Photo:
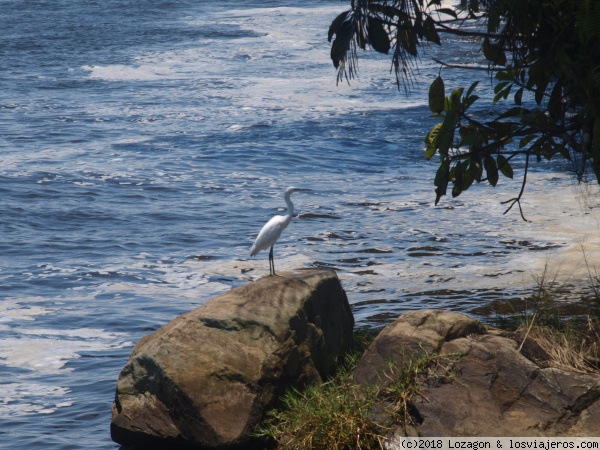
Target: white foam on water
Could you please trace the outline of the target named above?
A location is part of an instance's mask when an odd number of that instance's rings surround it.
[[[24,328],[13,328],[10,336],[0,337],[0,365],[27,370],[37,375],[49,375],[74,370],[69,367],[65,367],[69,362],[79,358],[85,353],[107,351],[105,350],[125,348],[132,345],[128,335],[123,333],[109,332],[99,329],[92,329],[86,328],[74,329]],[[18,335],[14,336],[15,331]]]
[[[132,65],[83,66],[89,77],[109,81],[195,80],[197,87],[188,93],[198,98],[198,111],[171,111],[171,115],[178,117],[203,117],[208,108],[227,108],[233,121],[236,116],[247,118],[253,110],[260,111],[263,118],[269,109],[280,111],[277,115],[278,120],[284,117],[295,120],[298,111],[320,115],[345,111],[395,109],[425,104],[424,98],[410,99],[397,90],[394,76],[388,73],[390,59],[385,55],[378,55],[374,52],[361,52],[359,76],[351,85],[335,82],[336,71],[328,57],[330,49],[326,31],[331,21],[339,14],[343,5],[299,8],[285,7],[230,10],[188,22],[189,26],[203,27],[207,25],[231,26],[254,32],[256,36],[235,38],[225,44],[216,38],[202,38],[195,47],[139,54]],[[244,129],[242,123],[227,124],[230,130]],[[371,94],[377,95],[377,102],[373,101]],[[231,106],[222,105],[222,98]],[[380,95],[382,89],[386,91],[386,95]]]
[[[90,78],[95,79],[101,79],[107,81],[151,81],[165,79],[171,79],[178,73],[171,68],[165,65],[160,66],[145,64],[130,66],[119,64],[105,66],[87,65],[81,68],[88,73]]]
[[[13,298],[9,298],[7,299],[3,299],[0,303],[0,325],[12,322],[18,322],[25,321],[27,322],[34,321],[37,316],[47,315],[51,313],[51,309],[37,305],[26,305],[24,301]],[[36,299],[29,299],[29,302],[33,303]]]
[[[0,419],[6,419],[33,414],[50,414],[61,408],[72,406],[73,402],[68,396],[71,391],[67,388],[58,386],[32,382],[17,382],[13,383],[0,384]]]

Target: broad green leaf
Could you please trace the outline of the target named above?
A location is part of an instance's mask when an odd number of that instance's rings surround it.
[[[519,148],[522,148],[528,145],[532,140],[536,138],[536,135],[529,135],[522,138],[519,143]]]
[[[481,180],[483,173],[483,168],[480,161],[479,160],[475,160],[471,159],[471,165],[469,169],[473,175],[474,179],[479,183]]]
[[[343,22],[336,32],[336,37],[332,44],[330,55],[335,68],[339,68],[341,62],[345,60],[347,53],[350,48],[351,41],[354,35],[354,30],[351,23],[347,22]]]
[[[445,127],[443,127],[437,139],[437,146],[441,156],[447,156],[454,137],[454,129],[448,129]]]
[[[425,156],[426,159],[429,160],[435,155],[436,151],[437,148],[436,148],[435,144],[430,144],[430,145],[426,147]]]
[[[453,172],[453,181],[454,183],[452,191],[452,198],[459,196],[463,189],[462,187],[463,183],[463,169],[462,165],[459,161],[455,166]]]
[[[453,9],[447,8],[442,8],[436,11],[440,13],[441,14],[446,14],[455,18],[457,18],[458,17],[456,13]]]
[[[471,163],[471,159],[468,159],[463,162],[463,175],[462,190],[464,191],[468,190],[474,181],[476,175]]]
[[[509,163],[508,159],[502,155],[500,153],[497,157],[498,168],[502,173],[505,177],[512,179],[513,177],[513,170]]]
[[[494,86],[494,93],[497,94],[510,84],[511,84],[510,81],[501,81]]]
[[[441,163],[436,173],[435,179],[435,183],[436,189],[435,188],[436,196],[435,205],[437,205],[442,196],[446,195],[447,187],[449,180],[449,169],[450,161],[448,158],[444,158]]]
[[[478,86],[479,82],[480,81],[475,81],[469,88],[464,96],[468,98],[472,93],[477,86]]]
[[[496,104],[501,98],[506,99],[510,93],[510,92],[512,88],[512,84],[509,84],[508,86],[501,90],[497,93],[493,100],[493,103]]]
[[[484,158],[484,165],[487,175],[488,182],[493,186],[496,186],[499,177],[498,172],[496,161],[492,156],[488,155]]]
[[[443,124],[444,123],[440,122],[433,127],[427,135],[425,139],[425,144],[428,146],[435,142],[439,133],[440,130]]]
[[[488,38],[485,38],[482,45],[482,48],[485,58],[489,61],[497,65],[504,66],[506,65],[507,59],[505,54],[503,50],[500,46],[496,44],[492,44]]]
[[[424,22],[424,35],[427,41],[436,43],[436,44],[440,45],[441,43],[439,35],[435,27],[435,22],[431,16],[428,16]]]
[[[368,22],[368,30],[369,42],[374,50],[380,53],[388,54],[390,47],[390,40],[388,34],[385,29],[381,20],[373,17],[369,17]]]
[[[479,99],[479,96],[475,95],[469,95],[471,96],[466,97],[464,101],[464,110],[466,111],[473,103]]]
[[[515,94],[514,97],[514,101],[516,105],[521,105],[522,103],[522,97],[524,89],[522,86]]]
[[[347,17],[351,10],[348,10],[343,12],[336,17],[332,22],[329,28],[328,33],[328,41],[331,42],[331,40],[334,34],[337,34],[340,27]]]
[[[445,92],[444,81],[439,75],[431,84],[429,90],[429,104],[430,110],[434,113],[439,114],[444,111],[445,99]]]

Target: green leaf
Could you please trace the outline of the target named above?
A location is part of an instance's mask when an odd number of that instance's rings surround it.
[[[430,110],[434,113],[439,114],[444,111],[445,97],[445,91],[444,82],[440,75],[431,83],[429,90],[429,104]]]
[[[513,177],[513,170],[509,163],[508,159],[502,155],[500,153],[497,157],[498,168],[505,177],[512,179]]]
[[[436,196],[435,205],[437,205],[442,196],[446,195],[447,187],[449,180],[449,169],[450,161],[448,158],[444,158],[441,163],[436,173],[435,179],[435,183],[436,189],[435,188]]]
[[[505,66],[507,61],[506,55],[504,51],[501,46],[496,44],[492,44],[488,38],[485,38],[482,45],[484,56],[487,60],[497,65]]]
[[[330,43],[333,36],[333,35],[337,33],[339,29],[342,24],[346,19],[351,10],[349,10],[341,13],[333,20],[329,28],[328,33],[328,40]]]
[[[499,178],[497,165],[495,160],[492,156],[488,155],[484,158],[484,165],[487,175],[488,182],[495,187],[497,183]]]
[[[473,166],[470,159],[468,159],[463,162],[463,175],[462,190],[464,191],[468,190],[474,181],[476,175],[474,169],[473,171]]]
[[[440,155],[444,156],[448,156],[448,151],[453,142],[455,131],[456,124],[458,123],[458,114],[454,111],[449,111],[446,116],[443,122],[436,140]]]
[[[341,62],[345,61],[347,53],[350,48],[351,41],[354,35],[354,30],[350,22],[343,22],[336,32],[336,37],[332,44],[330,56],[336,69],[339,68]]]
[[[479,82],[480,81],[475,81],[469,88],[466,93],[465,96],[467,98],[473,93],[474,89],[478,86]]]
[[[369,17],[367,29],[368,29],[369,42],[374,50],[380,53],[388,54],[390,47],[390,40],[388,34],[385,29],[381,20],[373,17]]]
[[[536,135],[530,135],[522,138],[519,143],[519,148],[522,148],[528,145],[532,140],[536,138]]]
[[[425,157],[428,161],[434,156],[437,149],[437,138],[442,127],[443,123],[437,123],[427,135],[425,141],[426,146]]]
[[[479,183],[481,180],[483,173],[483,168],[480,161],[472,159],[471,164],[469,169],[471,173],[472,173],[475,180]]]
[[[460,195],[463,190],[462,186],[463,184],[463,169],[462,165],[459,161],[455,166],[453,171],[454,179],[453,178],[454,185],[452,191],[452,197],[454,198]]]
[[[522,97],[524,89],[522,86],[515,94],[514,97],[514,101],[516,105],[521,105],[522,103]]]
[[[456,12],[452,9],[448,8],[441,8],[436,11],[440,13],[441,14],[446,14],[455,18],[455,19],[458,17]]]
[[[502,91],[505,87],[511,84],[510,81],[501,81],[494,86],[494,93],[497,94]]]
[[[493,100],[493,103],[496,104],[501,98],[506,99],[510,93],[510,92],[512,88],[512,84],[508,84],[508,86],[503,89],[499,90],[499,91],[496,95]],[[498,83],[501,84],[505,84],[503,83]]]
[[[424,22],[424,35],[427,41],[436,43],[436,44],[440,45],[441,43],[439,35],[435,27],[435,22],[431,16],[428,16]]]
[[[472,83],[466,93],[463,101],[464,111],[466,111],[473,103],[479,99],[479,96],[475,95],[471,95],[479,83],[479,81],[475,81],[477,82]]]
[[[473,103],[479,99],[479,96],[475,95],[471,95],[465,99],[464,106],[464,110],[466,111]]]

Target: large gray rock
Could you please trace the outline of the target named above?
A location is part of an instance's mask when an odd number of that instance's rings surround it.
[[[192,444],[199,447],[214,448],[246,447],[250,441],[249,433],[287,387],[320,380],[336,368],[336,360],[351,344],[354,321],[346,296],[334,270],[299,270],[264,278],[216,297],[197,309],[182,315],[137,343],[118,380],[112,415],[111,432],[113,440],[124,445],[164,442]]]
[[[404,314],[382,331],[363,356],[354,374],[355,383],[384,385],[393,383],[394,372],[390,367],[398,367],[424,355],[441,355],[438,359],[438,377],[424,383],[410,403],[417,420],[417,426],[396,430],[396,435],[443,436],[600,436],[600,376],[596,374],[584,374],[553,367],[533,341],[524,347],[528,351],[518,352],[519,341],[510,334],[496,330],[487,330],[476,320],[460,314],[443,311],[424,310]],[[386,417],[386,408],[383,404],[377,412],[380,421],[391,420],[390,416]]]

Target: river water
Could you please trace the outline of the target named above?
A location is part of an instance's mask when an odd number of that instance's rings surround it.
[[[0,447],[10,449],[115,449],[109,435],[110,411],[116,380],[135,341],[182,313],[231,288],[268,274],[267,253],[249,259],[248,250],[263,222],[284,209],[283,190],[292,185],[314,189],[293,196],[298,215],[275,247],[277,270],[306,266],[336,268],[360,326],[380,326],[404,311],[422,308],[445,308],[485,317],[486,306],[526,295],[546,264],[574,286],[586,275],[583,252],[591,266],[600,265],[597,186],[575,184],[567,166],[538,164],[532,170],[523,207],[528,223],[499,203],[516,195],[520,182],[502,180],[496,189],[477,185],[457,199],[445,198],[434,207],[433,179],[436,165],[423,159],[423,137],[436,120],[427,109],[426,92],[439,68],[423,58],[409,94],[396,88],[388,56],[361,53],[359,80],[336,85],[326,34],[330,21],[346,6],[336,1],[306,1],[300,5],[279,1],[104,0],[0,0],[0,75],[2,82],[0,105]],[[447,87],[469,86],[473,72],[445,72]],[[464,41],[455,54],[441,54],[451,62],[472,54],[475,45]],[[485,81],[478,90],[484,100],[494,94]]]

